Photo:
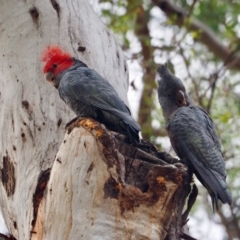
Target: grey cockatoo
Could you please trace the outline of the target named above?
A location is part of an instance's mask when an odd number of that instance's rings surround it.
[[[141,128],[132,117],[129,109],[120,98],[118,94],[109,82],[92,69],[88,68],[86,64],[72,57],[70,54],[63,51],[57,46],[48,46],[44,53],[42,60],[45,64],[43,70],[46,75],[46,79],[54,85],[58,89],[61,99],[75,112],[77,116],[90,117],[104,124],[110,130],[115,131],[128,136],[129,140],[132,142],[139,142],[139,132]]]
[[[218,207],[218,199],[225,203],[231,204],[232,201],[230,192],[227,188],[226,179],[226,175],[225,160],[221,151],[221,146],[215,130],[213,122],[209,115],[202,109],[194,105],[193,101],[189,97],[181,80],[174,76],[167,68],[167,64],[163,64],[158,67],[157,71],[160,77],[158,91],[159,100],[166,123],[166,128],[173,148],[179,157],[181,159],[189,164],[200,181],[208,191],[212,200],[213,209]]]

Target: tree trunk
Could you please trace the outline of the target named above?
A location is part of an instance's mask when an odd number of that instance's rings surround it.
[[[109,132],[101,125],[89,119],[80,120],[72,124],[64,136],[64,126],[74,116],[68,108],[59,98],[57,91],[44,80],[40,59],[42,50],[49,44],[56,44],[60,45],[96,70],[112,84],[126,104],[128,83],[126,65],[123,54],[115,40],[98,18],[87,1],[81,0],[69,1],[65,0],[37,1],[13,1],[3,0],[0,9],[0,55],[2,59],[0,71],[0,107],[1,141],[0,149],[1,157],[1,208],[10,234],[18,240],[35,239],[164,239],[168,230],[173,239],[181,233],[181,214],[184,202],[189,190],[190,175],[183,164],[169,165],[159,159],[159,153],[149,144],[145,143],[137,148],[126,144],[119,136]]]

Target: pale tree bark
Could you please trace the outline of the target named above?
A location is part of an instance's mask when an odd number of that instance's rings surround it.
[[[3,0],[0,6],[0,55],[2,60],[0,64],[0,111],[1,143],[0,147],[1,167],[0,201],[4,218],[11,236],[17,239],[127,239],[162,239],[168,234],[173,239],[180,234],[182,221],[181,214],[185,200],[189,191],[190,174],[183,164],[167,164],[159,158],[169,161],[170,157],[159,153],[149,142],[138,148],[125,144],[122,139],[107,131],[102,125],[90,120],[82,120],[71,125],[66,134],[64,126],[74,116],[68,108],[59,98],[57,91],[45,81],[41,70],[42,66],[40,60],[42,50],[49,44],[58,44],[89,65],[110,81],[127,105],[126,95],[128,84],[127,69],[123,54],[113,37],[95,14],[88,1],[80,0],[69,1],[65,0],[19,1]]]

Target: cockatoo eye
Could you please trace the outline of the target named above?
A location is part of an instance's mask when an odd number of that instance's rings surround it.
[[[53,68],[57,68],[57,64],[53,64]]]

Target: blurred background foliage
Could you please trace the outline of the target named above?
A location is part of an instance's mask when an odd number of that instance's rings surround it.
[[[138,121],[142,128],[142,138],[152,141],[161,149],[167,151],[172,151],[169,144],[160,107],[156,96],[157,78],[155,70],[158,63],[168,62],[173,72],[184,81],[188,92],[197,105],[205,109],[213,118],[217,131],[222,143],[222,147],[227,163],[229,186],[232,192],[233,200],[233,206],[221,205],[219,210],[215,215],[212,213],[210,201],[207,192],[199,185],[200,191],[197,202],[192,210],[189,226],[193,236],[199,239],[240,239],[240,198],[239,194],[240,182],[240,159],[240,48],[240,1],[236,0],[181,0],[170,1],[164,0],[99,0],[97,10],[105,24],[112,30],[127,56],[131,75],[130,80],[130,93],[135,95],[139,104],[136,108]],[[196,229],[194,232],[191,228]]]

